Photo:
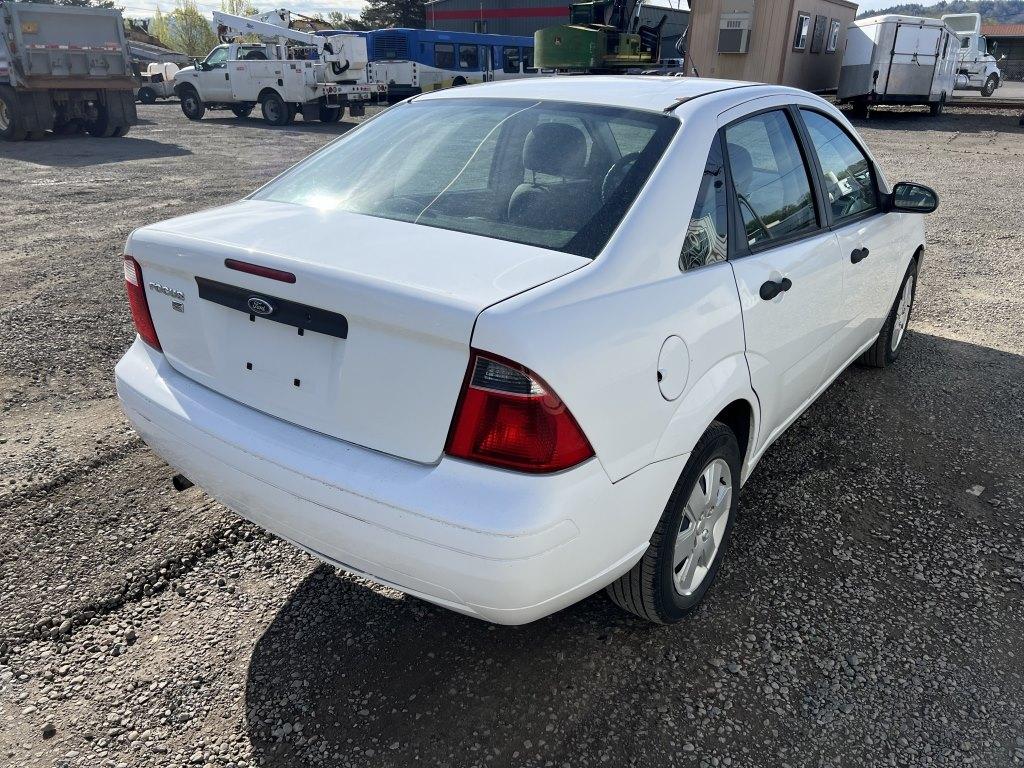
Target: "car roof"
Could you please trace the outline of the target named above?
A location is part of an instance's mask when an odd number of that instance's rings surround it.
[[[663,112],[696,98],[727,93],[738,103],[747,99],[778,93],[791,93],[807,96],[807,92],[786,87],[739,81],[685,77],[614,75],[565,75],[561,76],[543,76],[486,83],[442,90],[416,97],[415,100],[465,98],[503,98],[532,99],[603,105]]]

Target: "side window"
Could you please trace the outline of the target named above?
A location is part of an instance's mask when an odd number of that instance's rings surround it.
[[[463,44],[458,46],[459,50],[459,68],[463,70],[479,70],[479,51],[478,46]]]
[[[807,46],[807,41],[810,29],[810,15],[805,13],[798,14],[793,45],[794,50],[805,50]]]
[[[727,259],[727,201],[724,164],[720,137],[716,135],[705,166],[698,193],[679,258],[679,269],[685,271]]]
[[[454,44],[448,43],[435,43],[434,48],[434,53],[435,67],[442,69],[446,69],[450,70],[455,69]]]
[[[517,47],[503,47],[503,71],[506,73],[519,73],[520,57],[520,49]]]
[[[204,62],[207,66],[221,68],[226,66],[226,62],[228,58],[229,52],[228,46],[220,46],[214,49],[213,49]]]
[[[878,198],[869,160],[840,126],[826,116],[810,110],[800,110],[820,164],[833,217],[838,222],[878,208]]]
[[[726,128],[727,153],[735,192],[749,245],[754,246],[816,229],[818,225],[808,173],[789,119],[784,111],[772,111],[756,115]]]

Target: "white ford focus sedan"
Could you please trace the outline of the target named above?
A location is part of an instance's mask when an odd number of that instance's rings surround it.
[[[125,283],[139,336],[115,369],[122,408],[144,440],[174,468],[234,511],[333,565],[451,609],[502,624],[528,623],[604,588],[618,605],[654,622],[675,622],[700,603],[720,568],[736,513],[738,492],[766,450],[843,369],[856,360],[880,368],[897,359],[907,327],[925,242],[921,216],[938,206],[932,189],[888,180],[848,121],[828,103],[803,91],[748,83],[679,78],[565,77],[482,85],[415,97],[369,120],[240,202],[138,229],[126,242]]]

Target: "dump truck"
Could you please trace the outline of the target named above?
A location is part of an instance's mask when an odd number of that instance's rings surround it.
[[[138,122],[134,99],[136,85],[121,14],[119,10],[26,3],[13,3],[0,0],[0,138],[11,141],[41,138],[48,129],[58,133],[86,132],[97,137],[123,136]]]
[[[595,74],[617,74],[649,68],[659,62],[661,30],[667,19],[664,15],[657,26],[643,25],[639,19],[643,4],[640,0],[594,0],[571,4],[569,24],[540,29],[535,34],[535,64],[539,68]]]

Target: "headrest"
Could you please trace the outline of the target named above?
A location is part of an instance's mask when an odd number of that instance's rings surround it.
[[[565,177],[578,176],[582,172],[586,157],[586,141],[582,132],[576,127],[562,123],[547,122],[538,124],[529,133],[524,144],[523,161],[525,169],[549,175]]]
[[[734,188],[741,193],[749,191],[750,183],[753,177],[753,163],[752,158],[748,150],[741,146],[730,142],[728,146],[729,162]]]

